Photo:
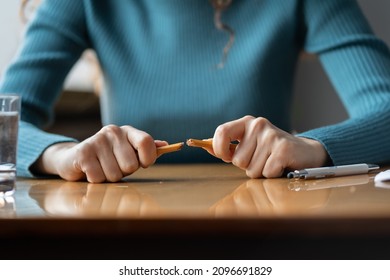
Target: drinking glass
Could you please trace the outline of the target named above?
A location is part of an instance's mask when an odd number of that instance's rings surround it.
[[[0,197],[3,196],[11,195],[15,192],[16,170],[16,157],[17,149],[18,133],[20,110],[20,97],[16,95],[4,94],[0,94]]]

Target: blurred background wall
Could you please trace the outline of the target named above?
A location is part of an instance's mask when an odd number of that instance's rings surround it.
[[[345,110],[317,59],[313,57],[304,57],[300,62],[298,66],[295,89],[295,97],[293,107],[294,109],[292,119],[294,129],[299,132],[323,125],[335,123],[343,120],[347,118],[347,114]],[[390,32],[389,28],[390,24],[390,0],[357,0],[377,36],[384,40],[390,47]]]
[[[344,109],[316,58],[311,56],[304,56],[299,63],[296,80],[292,120],[294,130],[299,132],[322,125],[330,124],[346,119],[347,115]],[[82,139],[99,128],[100,122],[96,96],[88,93],[93,92],[92,78],[87,63],[81,60],[66,80],[65,92],[68,94],[62,99],[61,104],[58,108],[58,114],[56,126],[52,130]],[[23,28],[19,15],[19,9],[20,1],[14,0],[0,0],[0,75],[12,59],[21,41]],[[358,0],[375,33],[390,46],[390,31],[388,27],[390,23],[390,0]],[[73,117],[81,117],[76,114],[67,114],[68,108],[76,109],[78,114],[84,114],[85,123],[83,128],[75,132],[74,126],[67,134],[67,122],[71,122]],[[84,125],[78,121],[79,126]]]

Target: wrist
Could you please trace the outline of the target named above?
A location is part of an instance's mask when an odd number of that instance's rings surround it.
[[[31,171],[36,174],[59,175],[57,168],[58,163],[63,153],[77,144],[78,143],[72,142],[60,142],[62,143],[57,143],[50,146],[45,149],[41,155],[37,160],[31,167]]]
[[[302,138],[306,143],[312,147],[314,152],[313,155],[313,166],[318,167],[327,166],[331,165],[331,160],[328,153],[322,143],[316,140],[308,138]]]

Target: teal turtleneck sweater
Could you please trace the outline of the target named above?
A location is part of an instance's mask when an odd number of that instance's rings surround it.
[[[234,29],[236,37],[224,68],[216,68],[229,35],[216,29],[213,22],[214,11],[209,0],[45,0],[27,30],[24,43],[15,59],[3,76],[0,85],[0,92],[11,92],[20,94],[23,100],[17,163],[19,176],[32,176],[29,168],[49,145],[59,142],[75,140],[63,136],[48,134],[40,130],[52,120],[52,109],[61,91],[65,77],[85,49],[95,49],[104,74],[105,88],[101,95],[102,124],[130,125],[147,132],[155,138],[172,142],[183,141],[188,138],[210,138],[219,124],[248,115],[265,117],[283,130],[290,131],[290,108],[295,67],[299,55],[303,50],[317,55],[350,115],[344,122],[303,132],[299,135],[320,141],[326,148],[334,164],[366,162],[382,164],[390,161],[390,54],[385,44],[373,35],[356,2],[351,0],[233,0],[232,5],[223,14],[222,20]],[[209,161],[213,158],[201,150],[187,148],[180,152],[161,157],[158,161],[183,162]]]

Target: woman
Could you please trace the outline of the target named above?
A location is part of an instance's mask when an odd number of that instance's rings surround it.
[[[156,162],[156,147],[191,138],[214,138],[212,155],[247,171],[248,177],[279,177],[287,170],[327,165],[366,162],[381,164],[390,161],[390,58],[388,47],[373,35],[356,2],[352,0],[231,1],[213,0],[214,8],[205,0],[149,0],[135,1],[51,0],[43,2],[27,31],[24,43],[16,59],[5,74],[0,85],[0,92],[18,92],[23,99],[18,162],[18,174],[24,176],[36,176],[44,174],[56,174],[67,180],[86,179],[90,182],[117,181],[141,168],[145,168]],[[65,75],[86,48],[94,48],[103,71],[105,87],[101,97],[102,120],[105,125],[102,130],[81,143],[63,136],[48,134],[40,129],[51,120],[53,105],[58,97]],[[327,73],[348,111],[350,118],[341,123],[304,132],[298,135],[290,135],[290,107],[295,66],[301,50],[318,55]],[[226,45],[227,35],[213,26],[214,11],[223,11],[223,19],[236,33],[223,69],[216,67],[220,58],[220,50]],[[194,149],[188,149],[162,157],[158,161],[177,162],[211,162],[213,157]],[[239,144],[234,152],[229,151],[229,142],[238,140]],[[219,25],[220,29],[231,30],[223,25]]]

